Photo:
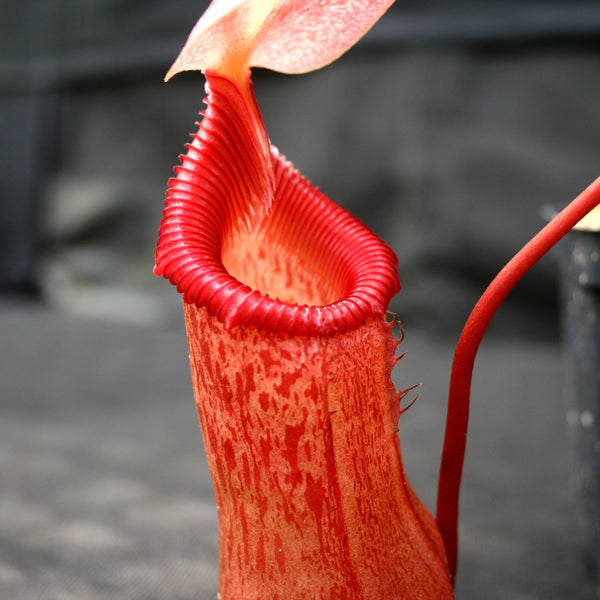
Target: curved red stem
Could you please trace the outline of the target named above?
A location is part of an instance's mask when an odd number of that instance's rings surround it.
[[[445,546],[452,578],[456,575],[458,543],[458,501],[465,449],[469,412],[469,400],[474,361],[482,338],[492,318],[509,293],[534,264],[600,202],[600,178],[598,178],[551,221],[510,260],[486,289],[467,320],[456,347],[450,381],[447,420],[438,487],[437,514],[436,518]]]

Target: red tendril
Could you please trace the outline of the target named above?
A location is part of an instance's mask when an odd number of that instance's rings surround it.
[[[456,575],[458,543],[458,511],[459,491],[465,452],[469,410],[470,391],[474,361],[482,338],[492,318],[511,290],[539,259],[545,254],[587,214],[600,203],[600,178],[598,178],[551,221],[514,256],[498,274],[478,301],[463,329],[456,348],[451,374],[447,420],[438,487],[437,510],[436,518],[445,546],[452,577]]]

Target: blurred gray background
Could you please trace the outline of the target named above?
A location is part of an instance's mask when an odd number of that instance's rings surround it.
[[[404,322],[451,335],[462,325],[473,303],[494,274],[542,224],[542,206],[563,206],[599,174],[600,154],[599,4],[594,1],[447,1],[397,3],[363,41],[340,61],[316,73],[291,77],[257,70],[254,75],[256,91],[272,141],[304,174],[329,195],[363,219],[393,246],[399,257],[403,290],[392,305]],[[0,289],[9,294],[34,293],[61,310],[149,324],[179,320],[178,299],[167,284],[152,277],[153,254],[166,182],[202,106],[203,80],[199,73],[182,74],[166,85],[162,78],[207,2],[146,0],[6,1],[0,2],[0,88],[2,143],[0,147]],[[556,296],[554,260],[546,259],[516,290],[493,331],[555,337]]]
[[[180,300],[172,286],[152,275],[154,249],[166,183],[203,106],[203,79],[199,73],[181,74],[167,85],[161,80],[207,3],[197,0],[0,0],[0,336],[0,598],[14,600],[215,599],[217,578],[216,514],[192,397]],[[398,252],[403,289],[392,304],[404,326],[408,353],[394,373],[398,389],[423,381],[420,400],[399,421],[406,469],[419,494],[433,509],[449,372],[454,343],[473,305],[497,271],[544,224],[543,207],[562,207],[600,174],[600,3],[596,1],[509,0],[399,1],[358,46],[336,63],[311,75],[287,76],[255,70],[255,90],[273,143],[316,185],[375,229]],[[586,600],[600,594],[586,571],[580,510],[572,491],[557,296],[557,249],[521,282],[494,320],[475,368],[472,420],[462,498],[461,552],[457,597],[463,600]]]

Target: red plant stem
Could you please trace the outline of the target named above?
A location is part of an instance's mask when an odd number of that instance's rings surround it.
[[[459,492],[465,452],[469,412],[470,391],[474,362],[482,338],[493,316],[513,288],[535,263],[578,223],[588,213],[600,202],[600,178],[598,178],[551,221],[510,260],[486,289],[467,320],[456,347],[450,381],[447,420],[438,487],[437,510],[436,520],[444,542],[452,578],[456,576],[458,544],[458,512]]]

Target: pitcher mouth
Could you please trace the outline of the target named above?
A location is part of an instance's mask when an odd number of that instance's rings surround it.
[[[267,147],[268,157],[264,156],[251,125],[247,131],[240,131],[240,118],[233,122],[229,116],[236,109],[226,104],[237,91],[228,84],[227,78],[206,73],[209,93],[205,116],[168,188],[157,248],[155,273],[169,279],[177,288],[186,303],[204,307],[229,329],[238,326],[250,326],[274,333],[313,336],[332,335],[357,328],[371,318],[383,316],[390,300],[400,289],[396,257],[392,249],[366,226],[332,201],[298,173],[273,146]],[[271,194],[270,206],[256,219],[245,207],[262,194]]]

